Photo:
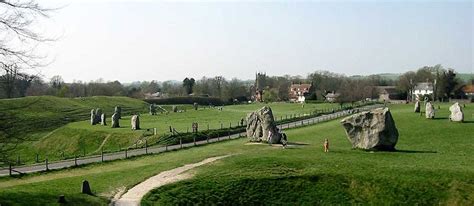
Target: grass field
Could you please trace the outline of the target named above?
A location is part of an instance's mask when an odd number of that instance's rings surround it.
[[[442,104],[436,119],[428,120],[412,112],[412,105],[394,105],[390,107],[400,134],[397,146],[398,152],[369,152],[358,150],[352,150],[342,127],[338,121],[332,121],[302,128],[287,130],[290,142],[305,143],[286,149],[261,145],[245,145],[246,139],[235,140],[173,152],[99,164],[41,174],[28,175],[21,178],[0,177],[0,201],[1,205],[20,204],[43,204],[54,205],[59,194],[64,194],[71,205],[106,205],[109,197],[120,187],[130,187],[157,173],[193,162],[197,162],[208,157],[229,154],[237,154],[220,161],[197,169],[193,179],[162,187],[150,193],[142,203],[146,205],[172,205],[181,204],[222,205],[237,204],[241,205],[268,204],[304,204],[308,205],[321,204],[415,204],[474,205],[474,167],[472,163],[474,141],[472,141],[474,130],[474,104],[469,104],[465,109],[466,123],[454,123],[447,121],[448,105]],[[81,181],[85,179],[89,181],[96,196],[79,195]],[[329,138],[331,145],[331,151],[323,154],[322,143],[324,138]]]
[[[27,114],[39,114],[34,118],[38,121],[44,118],[43,122],[48,122],[53,118],[46,115],[55,114],[54,118],[61,119],[56,112],[68,110],[69,114],[60,112],[62,116],[77,119],[82,118],[83,120],[69,123],[63,126],[60,122],[56,122],[55,127],[43,128],[25,134],[28,140],[18,145],[11,157],[12,161],[16,160],[19,155],[22,164],[35,163],[37,153],[39,161],[48,160],[58,160],[66,158],[72,158],[77,155],[81,156],[98,154],[102,151],[106,152],[115,151],[131,147],[140,140],[148,139],[151,143],[164,134],[169,134],[169,126],[175,128],[180,132],[192,131],[191,124],[198,121],[201,130],[213,129],[224,127],[235,126],[250,112],[258,109],[265,105],[271,106],[277,119],[295,115],[308,114],[318,109],[338,108],[339,104],[307,104],[303,107],[299,104],[280,103],[236,105],[224,106],[222,112],[216,108],[202,107],[197,111],[193,109],[191,105],[178,105],[180,112],[160,113],[154,116],[147,114],[146,103],[135,99],[114,97],[110,98],[102,97],[97,101],[91,101],[91,97],[85,100],[45,97],[40,99],[39,104],[30,104],[33,106],[26,109],[11,111],[20,114],[16,117],[22,119]],[[96,125],[92,126],[89,120],[84,120],[89,117],[90,109],[100,106],[110,116],[114,107],[114,102],[125,102],[121,104],[129,106],[122,108],[125,114],[138,111],[141,113],[140,120],[142,130],[132,131],[130,124],[130,116],[124,115],[120,122],[121,128],[111,128],[111,118],[107,119],[107,126]],[[20,127],[28,127],[29,121],[16,123]],[[159,135],[151,136],[152,128],[157,128]],[[162,107],[170,112],[171,106],[167,105]],[[41,107],[46,107],[46,111],[38,112]]]

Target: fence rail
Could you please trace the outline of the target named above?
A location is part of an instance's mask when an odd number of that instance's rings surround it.
[[[209,138],[205,140],[196,141],[184,143],[181,140],[179,144],[171,145],[164,145],[148,146],[146,143],[144,148],[131,149],[110,153],[101,153],[100,155],[96,155],[83,157],[75,157],[71,159],[49,162],[46,158],[44,162],[35,164],[15,167],[11,163],[8,167],[0,169],[0,176],[4,176],[18,174],[22,174],[45,171],[60,169],[93,163],[109,161],[121,159],[126,159],[132,157],[150,154],[162,153],[167,151],[176,150],[218,142],[233,139],[238,139],[246,136],[245,132],[241,132],[236,134],[230,134],[213,138]],[[276,125],[281,129],[295,128],[324,122],[352,114],[356,112],[369,110],[384,106],[382,105],[370,105],[352,109],[339,111],[332,113],[306,119],[294,121]]]

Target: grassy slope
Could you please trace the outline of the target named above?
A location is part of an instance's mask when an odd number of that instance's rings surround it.
[[[303,128],[286,131],[291,141],[303,142],[309,145],[284,150],[264,145],[244,145],[245,139],[231,141],[178,151],[132,159],[93,165],[43,174],[29,175],[22,178],[0,178],[0,201],[1,205],[16,204],[54,204],[58,195],[64,194],[71,204],[96,205],[106,205],[106,198],[112,195],[115,189],[122,186],[129,187],[159,172],[192,162],[197,162],[207,157],[232,153],[236,155],[197,170],[197,176],[191,180],[163,187],[147,197],[147,203],[153,202],[175,204],[183,200],[189,203],[207,202],[241,204],[247,203],[258,204],[264,202],[268,204],[303,203],[307,204],[326,203],[421,203],[434,204],[439,203],[472,205],[474,201],[474,170],[469,157],[474,157],[473,142],[470,138],[474,130],[474,104],[469,104],[466,113],[467,124],[449,123],[446,119],[426,120],[411,112],[411,106],[397,105],[392,107],[393,115],[400,133],[398,148],[402,152],[379,152],[371,153],[358,150],[352,150],[338,121],[333,121]],[[88,179],[98,197],[90,197],[79,194],[81,180]],[[321,144],[326,136],[331,140],[331,152],[326,154],[322,152]],[[443,105],[438,117],[447,117],[447,106]]]
[[[232,204],[247,205],[276,204],[345,204],[349,203],[392,204],[451,204],[470,205],[474,204],[474,167],[471,162],[474,155],[472,136],[474,132],[473,103],[466,112],[468,122],[463,124],[447,122],[447,106],[443,105],[438,119],[427,120],[413,113],[411,106],[401,105],[393,106],[393,114],[400,132],[400,138],[397,147],[400,152],[377,152],[373,153],[347,149],[351,146],[344,137],[344,132],[338,122],[288,131],[291,140],[310,144],[301,148],[284,150],[259,146],[246,146],[261,148],[257,153],[253,150],[224,161],[224,163],[211,167],[199,168],[197,177],[191,180],[165,186],[154,191],[142,202],[146,205],[207,204],[211,203],[226,205]],[[326,136],[331,140],[331,152],[327,154],[322,152],[321,145]]]
[[[38,97],[30,97],[11,99],[4,99],[0,100],[0,128],[7,128],[9,133],[13,133],[20,137],[29,140],[19,145],[17,150],[29,157],[33,160],[35,151],[31,146],[37,144],[36,140],[49,136],[52,131],[71,122],[88,119],[90,116],[90,110],[97,107],[102,108],[105,113],[109,115],[113,113],[114,107],[118,105],[122,106],[123,114],[128,114],[132,112],[146,112],[147,104],[140,100],[124,97],[107,97],[103,96],[82,98],[61,98],[49,96],[42,96]],[[65,141],[61,143],[55,142],[48,142],[48,144],[71,144],[71,142]],[[42,148],[40,146],[33,148]],[[95,133],[93,136],[97,136]],[[70,136],[66,136],[68,139]]]
[[[33,138],[39,141],[29,142],[19,145],[16,154],[19,154],[23,162],[34,162],[37,152],[41,160],[47,157],[51,160],[61,159],[64,151],[64,157],[72,157],[75,155],[83,155],[100,154],[101,148],[105,151],[116,151],[134,144],[139,140],[144,139],[143,135],[146,131],[146,129],[157,128],[159,135],[169,133],[169,125],[181,132],[192,131],[191,126],[192,122],[198,122],[201,130],[206,129],[209,123],[210,130],[220,128],[222,122],[223,127],[228,127],[230,122],[234,127],[248,113],[261,108],[265,104],[250,104],[248,105],[239,105],[227,106],[221,111],[216,109],[202,108],[196,111],[192,109],[190,105],[181,105],[178,107],[182,110],[186,109],[186,112],[178,113],[160,114],[153,116],[145,113],[141,115],[140,121],[142,130],[134,131],[130,130],[130,116],[124,116],[120,122],[122,128],[111,128],[110,117],[107,121],[109,126],[103,126],[99,125],[91,126],[88,120],[70,123],[53,131],[48,131],[35,133]],[[274,113],[277,118],[286,117],[284,115],[309,113],[316,109],[331,108],[338,107],[338,104],[307,104],[303,109],[300,104],[277,103],[273,103],[269,104],[273,109]],[[150,142],[159,137],[148,137]],[[166,106],[165,109],[171,109]]]

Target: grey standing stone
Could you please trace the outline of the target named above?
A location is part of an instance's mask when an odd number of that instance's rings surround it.
[[[140,125],[139,116],[137,115],[133,115],[131,118],[131,124],[132,130],[140,130]]]
[[[369,150],[394,150],[397,142],[399,134],[389,109],[387,108],[380,108],[368,111],[352,115],[341,120],[341,123],[345,130],[348,139],[351,143],[353,148],[357,148]]]
[[[172,107],[172,111],[174,112],[178,112],[178,107],[174,105]]]
[[[92,109],[90,115],[90,121],[91,125],[95,125],[96,123],[96,118],[94,109]]]
[[[121,119],[121,112],[122,110],[120,106],[116,106],[114,110],[114,113],[116,113],[118,117],[118,119]]]
[[[81,193],[90,195],[94,195],[93,194],[90,187],[89,182],[86,180],[85,180],[82,182]]]
[[[120,126],[119,121],[119,117],[118,113],[114,113],[112,116],[112,128],[119,128]]]
[[[449,117],[450,121],[459,122],[463,122],[464,118],[464,115],[461,107],[457,101],[456,103],[451,106],[450,107],[449,109],[451,113]]]
[[[267,142],[273,144],[282,144],[280,143],[286,144],[286,137],[284,140],[282,137],[287,135],[283,135],[277,127],[274,118],[272,111],[270,107],[265,106],[259,110],[258,110],[247,115],[247,124],[246,131],[249,141],[256,142]]]
[[[198,110],[198,106],[199,107],[198,103],[194,102],[193,105],[194,109],[197,110]]]
[[[106,117],[105,113],[102,113],[101,116],[101,123],[100,121],[101,125],[107,126],[105,125],[107,125],[106,122]]]
[[[420,111],[420,105],[419,101],[416,101],[414,111],[415,113],[419,113]]]
[[[435,116],[435,109],[431,102],[429,101],[428,101],[425,106],[425,117],[428,119],[433,119]]]

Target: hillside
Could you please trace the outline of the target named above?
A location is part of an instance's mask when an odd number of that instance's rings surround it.
[[[240,139],[159,154],[86,166],[47,173],[28,175],[21,178],[0,177],[0,203],[7,205],[14,204],[27,204],[33,201],[40,205],[51,205],[56,203],[58,195],[64,194],[70,205],[79,204],[86,205],[107,205],[109,199],[122,188],[129,188],[155,174],[191,163],[199,162],[206,158],[230,154],[234,155],[215,163],[198,168],[190,173],[196,175],[191,179],[161,187],[148,194],[142,201],[142,205],[262,205],[266,204],[283,205],[349,205],[353,204],[374,205],[474,205],[474,168],[469,157],[473,157],[473,142],[469,137],[474,131],[473,122],[474,104],[467,104],[465,110],[466,123],[454,123],[447,120],[449,104],[440,104],[436,119],[428,120],[412,111],[412,105],[390,105],[395,122],[400,134],[396,152],[368,152],[360,150],[353,150],[339,121],[337,120],[300,128],[284,130],[293,145],[285,149],[265,145],[246,144],[247,139]],[[90,181],[95,197],[78,193],[82,180]],[[323,153],[322,144],[325,138],[330,138],[330,153]]]
[[[121,106],[124,114],[135,112],[146,112],[147,104],[143,101],[126,97],[109,97],[103,96],[79,98],[62,98],[50,96],[38,96],[34,97],[29,97],[9,99],[4,99],[0,100],[0,128],[5,132],[9,134],[20,135],[24,135],[33,132],[48,131],[62,126],[70,122],[89,119],[91,109],[96,108],[101,108],[106,114],[111,115],[117,105]]]

